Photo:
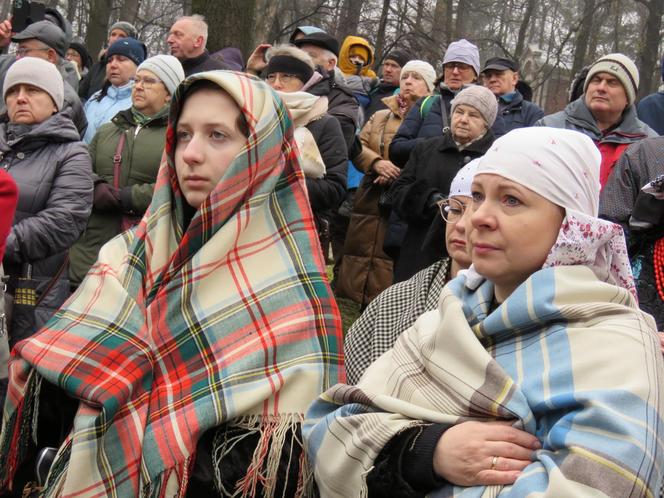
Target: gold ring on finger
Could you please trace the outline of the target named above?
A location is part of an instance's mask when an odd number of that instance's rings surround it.
[[[494,470],[496,468],[498,459],[500,457],[496,456],[493,456],[491,464],[490,470]]]

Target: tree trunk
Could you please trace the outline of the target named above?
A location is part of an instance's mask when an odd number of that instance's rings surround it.
[[[385,39],[385,34],[388,18],[390,6],[390,0],[383,0],[383,2],[379,24],[376,41],[375,48],[375,59],[377,62],[376,67],[378,67],[378,62],[382,62]]]
[[[112,8],[112,0],[90,0],[89,21],[85,41],[85,43],[93,58],[93,60],[106,42],[108,33],[109,21]]]
[[[447,0],[436,0],[433,17],[432,26],[429,35],[432,40],[428,53],[429,54],[427,59],[435,66],[436,62],[440,56],[441,48],[443,45],[447,43],[447,37],[445,32],[448,15],[447,6]]]
[[[357,0],[343,0],[339,21],[336,30],[336,37],[341,45],[346,36],[357,35],[358,31],[359,22],[364,2]]]
[[[574,77],[584,66],[588,46],[588,42],[590,38],[593,22],[593,17],[595,13],[596,0],[584,0],[584,7],[582,15],[582,20],[577,34],[571,76]]]
[[[522,21],[520,26],[517,40],[517,44],[515,49],[514,56],[515,60],[520,60],[523,54],[526,42],[527,33],[528,29],[531,24],[531,19],[536,6],[536,0],[527,0],[526,6]]]
[[[210,27],[207,48],[211,53],[226,47],[238,47],[244,55],[251,53],[255,47],[253,36],[254,32],[256,0],[217,0],[213,2],[205,0],[192,0],[192,12],[204,15]]]
[[[446,42],[445,44],[446,48],[453,40],[453,22],[454,4],[453,0],[446,0],[446,8],[445,31]]]
[[[454,39],[456,40],[468,37],[467,29],[468,15],[471,8],[471,0],[458,0],[457,8],[456,13],[456,20],[454,32],[455,32]]]
[[[140,0],[124,0],[121,7],[120,12],[119,20],[126,21],[133,24],[137,21],[138,14],[140,7]]]
[[[638,94],[639,98],[649,94],[656,90],[658,81],[654,76],[655,71],[653,69],[657,67],[660,36],[660,30],[662,19],[664,12],[664,0],[650,0],[647,5],[648,6],[647,17],[645,21],[645,36],[636,60],[637,67],[641,69],[640,77],[640,85]]]

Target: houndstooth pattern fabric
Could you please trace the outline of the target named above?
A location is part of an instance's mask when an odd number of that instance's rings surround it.
[[[372,301],[361,316],[351,327],[346,337],[344,346],[348,384],[352,385],[357,383],[367,367],[386,351],[393,346],[397,338],[417,320],[423,313],[437,308],[440,294],[449,277],[450,258],[444,258],[419,272],[408,280],[391,286]]]

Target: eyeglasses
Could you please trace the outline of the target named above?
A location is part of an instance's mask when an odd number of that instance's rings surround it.
[[[275,83],[278,79],[284,84],[288,84],[293,80],[298,78],[298,76],[293,74],[277,73],[273,73],[267,76],[266,81],[271,84]]]
[[[463,215],[466,209],[466,205],[459,201],[453,198],[449,198],[439,202],[438,205],[440,212],[441,217],[448,223],[455,223],[459,221]]]
[[[152,78],[148,77],[138,77],[138,76],[134,78],[134,84],[138,84],[140,83],[145,88],[149,88],[161,82],[159,79]]]
[[[15,50],[14,55],[17,57],[23,57],[25,56],[29,53],[35,51],[47,51],[51,49],[49,48],[38,48],[20,47]]]
[[[460,71],[469,70],[474,68],[472,66],[462,62],[454,61],[453,62],[449,62],[444,64],[444,68],[452,70],[456,69]]]

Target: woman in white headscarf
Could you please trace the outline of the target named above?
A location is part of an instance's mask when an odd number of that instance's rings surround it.
[[[664,369],[653,318],[639,310],[621,228],[597,218],[600,156],[591,140],[575,131],[527,128],[513,131],[495,142],[481,161],[472,185],[471,241],[473,266],[443,288],[438,309],[424,314],[366,371],[356,386],[338,385],[325,392],[309,410],[305,433],[321,496],[458,496],[619,497],[656,496],[661,485],[664,431],[662,385]]]

